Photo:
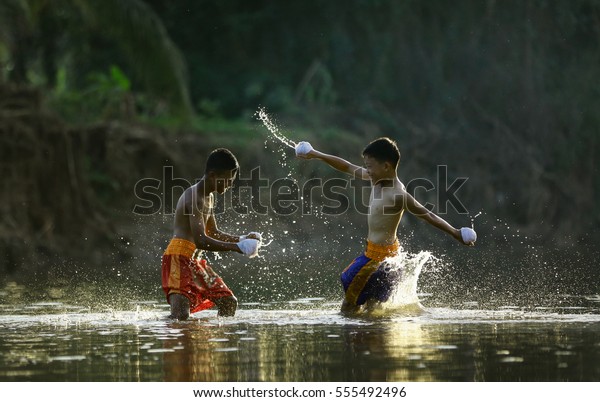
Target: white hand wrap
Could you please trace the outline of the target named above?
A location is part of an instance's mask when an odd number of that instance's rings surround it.
[[[237,243],[238,246],[244,255],[248,256],[249,258],[253,258],[257,256],[258,255],[258,251],[260,247],[260,243],[258,240],[254,239],[244,239]]]
[[[258,232],[251,232],[246,235],[243,235],[239,236],[240,241],[245,240],[252,237],[249,236],[254,236],[261,244],[262,242],[262,234]]]
[[[312,152],[313,148],[310,143],[305,141],[302,141],[297,144],[295,148],[295,152],[297,156],[302,156],[307,155],[311,150]]]
[[[475,231],[471,228],[467,227],[463,227],[462,229],[461,227],[461,236],[464,243],[467,244],[474,243],[477,239],[477,235]]]

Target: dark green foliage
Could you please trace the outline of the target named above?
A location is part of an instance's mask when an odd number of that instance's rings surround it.
[[[74,0],[0,0],[0,77],[8,81],[27,81],[51,87],[53,106],[73,121],[139,116],[150,122],[155,116],[175,126],[193,107],[200,117],[191,126],[210,137],[210,125],[237,126],[247,120],[260,104],[291,126],[312,129],[314,144],[353,156],[350,148],[385,134],[397,139],[403,156],[400,169],[403,180],[422,175],[434,180],[435,165],[447,163],[451,175],[471,178],[461,194],[471,211],[481,210],[535,231],[545,226],[548,236],[558,229],[583,235],[597,229],[600,216],[595,200],[599,196],[598,151],[600,125],[600,2],[596,0],[557,1],[537,0],[478,1],[312,0],[301,1],[239,0],[124,0],[96,1]],[[252,138],[234,129],[218,133],[221,142],[249,142]]]
[[[188,62],[192,78],[190,86],[194,103],[218,107],[220,115],[234,117],[251,113],[260,104],[302,126],[344,127],[369,140],[378,135],[389,135],[397,139],[406,156],[405,174],[409,177],[423,173],[427,166],[448,163],[453,174],[471,176],[467,197],[475,207],[535,229],[542,223],[552,222],[554,229],[583,233],[598,226],[600,214],[594,204],[600,187],[598,168],[600,53],[600,2],[594,0],[562,1],[529,0],[525,1],[370,1],[358,0],[308,1],[185,0],[174,2],[147,0],[158,13]]]
[[[57,84],[58,74],[61,70],[67,72],[66,77],[69,90],[87,90],[87,81],[91,73],[103,73],[114,65],[127,68],[128,74],[135,78],[137,92],[147,92],[168,105],[170,114],[180,117],[190,117],[192,111],[188,90],[188,79],[184,61],[169,37],[159,17],[147,4],[140,0],[52,0],[0,0],[0,66],[9,80],[20,83],[29,82],[54,88]]]

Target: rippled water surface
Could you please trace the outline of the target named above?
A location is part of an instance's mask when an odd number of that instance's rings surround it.
[[[103,310],[99,311],[59,302],[0,306],[0,379],[7,381],[33,380],[68,381],[303,381],[565,381],[599,381],[600,374],[600,296],[573,298],[572,306],[538,307],[501,306],[492,310],[479,309],[475,302],[449,308],[428,308],[422,316],[408,316],[401,312],[389,313],[382,317],[346,318],[338,314],[338,304],[316,299],[304,299],[278,304],[243,304],[235,318],[218,320],[214,310],[195,314],[194,320],[183,322],[168,320],[166,305],[151,301],[133,302],[130,309],[122,311]]]

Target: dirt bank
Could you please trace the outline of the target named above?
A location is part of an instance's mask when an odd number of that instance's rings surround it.
[[[2,191],[0,195],[0,250],[1,256],[0,271],[11,274],[36,264],[36,255],[74,259],[81,258],[97,260],[105,253],[104,245],[125,258],[129,255],[126,238],[119,236],[124,223],[119,214],[120,208],[129,204],[133,196],[132,188],[137,179],[150,175],[156,176],[155,167],[170,163],[185,172],[186,168],[177,156],[179,148],[191,146],[185,140],[174,144],[166,131],[134,122],[107,122],[81,127],[70,126],[44,107],[44,99],[39,89],[2,85],[0,91],[0,174],[2,178]],[[120,245],[115,239],[123,240]]]

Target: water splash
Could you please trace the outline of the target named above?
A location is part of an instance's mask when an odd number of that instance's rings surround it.
[[[266,112],[265,108],[262,107],[257,110],[255,114],[257,117],[275,138],[285,145],[290,148],[295,149],[296,143],[285,136],[281,131],[278,126],[274,123]]]
[[[388,264],[393,268],[400,269],[402,273],[400,281],[395,291],[392,295],[389,301],[390,305],[394,306],[412,304],[420,302],[417,293],[418,280],[422,270],[428,262],[436,260],[429,251],[421,251],[415,254],[411,254],[402,250],[398,254],[383,261]]]
[[[421,251],[415,254],[410,253],[400,249],[396,255],[386,258],[382,263],[381,269],[400,272],[399,282],[387,302],[377,304],[366,308],[367,313],[372,316],[387,316],[399,314],[404,315],[419,315],[425,312],[418,295],[417,290],[419,276],[427,263],[438,261],[429,251]]]
[[[481,211],[479,212],[475,215],[470,217],[471,224],[471,228],[474,230],[475,230],[474,223],[475,219],[481,215],[482,215],[482,213]]]
[[[287,171],[287,177],[297,183],[296,179],[293,175],[294,167],[288,164],[288,154],[286,151],[290,148],[295,149],[296,143],[285,136],[277,125],[267,113],[265,107],[260,107],[254,114],[257,118],[267,129],[270,135],[265,139],[265,148],[269,147],[267,142],[271,141],[278,147],[277,151],[280,155],[278,162],[283,169]]]

